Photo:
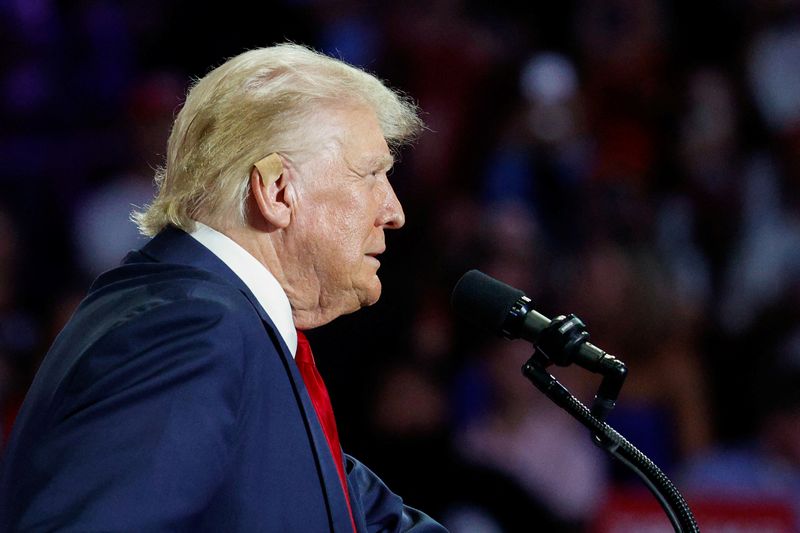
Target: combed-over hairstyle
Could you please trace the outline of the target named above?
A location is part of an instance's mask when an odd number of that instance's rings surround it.
[[[169,224],[193,232],[196,220],[203,219],[221,228],[242,225],[245,221],[250,171],[254,163],[270,153],[297,154],[313,149],[311,135],[315,115],[331,104],[366,104],[374,110],[387,143],[394,150],[413,139],[422,129],[416,106],[405,96],[388,88],[374,76],[350,65],[297,44],[288,43],[248,51],[230,59],[193,84],[176,119],[168,140],[166,165],[156,171],[157,193],[151,205],[131,215],[141,232],[152,236]]]

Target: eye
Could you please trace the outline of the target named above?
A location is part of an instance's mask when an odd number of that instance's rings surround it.
[[[378,168],[371,173],[377,177],[386,177],[387,179],[393,174],[394,170],[394,166],[392,166],[387,168],[383,167]]]

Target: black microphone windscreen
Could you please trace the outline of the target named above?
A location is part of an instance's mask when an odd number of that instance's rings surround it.
[[[525,293],[489,276],[477,270],[470,270],[462,276],[455,286],[452,294],[451,303],[456,313],[469,322],[500,334],[504,323],[515,302]]]

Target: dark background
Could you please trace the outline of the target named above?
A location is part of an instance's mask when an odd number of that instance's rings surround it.
[[[168,130],[191,80],[246,49],[289,40],[309,45],[369,70],[418,101],[428,128],[413,148],[404,152],[391,178],[408,215],[406,228],[388,235],[389,250],[382,261],[383,297],[379,303],[309,335],[333,399],[344,447],[379,472],[408,502],[432,513],[456,531],[512,531],[536,521],[554,530],[586,530],[597,526],[603,504],[636,482],[596,451],[577,424],[549,406],[518,373],[531,347],[491,339],[452,318],[448,295],[462,272],[476,267],[524,290],[545,315],[575,312],[588,324],[594,342],[627,362],[631,373],[611,422],[692,493],[691,501],[732,498],[783,504],[800,502],[800,219],[800,4],[795,0],[727,1],[588,0],[538,3],[523,9],[486,1],[378,2],[303,0],[252,2],[1,0],[0,5],[0,393],[5,435],[39,361],[94,277],[141,243],[126,215],[151,197],[153,169],[162,162]],[[583,400],[590,400],[599,381],[578,369],[558,374]]]

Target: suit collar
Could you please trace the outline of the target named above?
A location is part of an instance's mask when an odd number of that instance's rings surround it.
[[[211,272],[243,291],[249,297],[255,298],[252,293],[242,281],[228,266],[209,250],[182,230],[173,226],[167,226],[147,243],[139,252],[158,262],[189,266]],[[135,253],[125,258],[124,263],[138,262]]]
[[[274,323],[253,293],[241,279],[227,265],[208,249],[181,229],[170,225],[161,231],[139,250],[128,255],[122,264],[134,263],[143,261],[139,254],[157,262],[187,266],[211,272],[238,289],[245,295],[258,313],[260,317],[278,337],[281,348],[292,358],[291,352],[283,339]]]

